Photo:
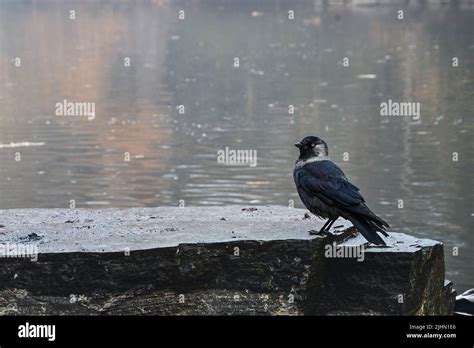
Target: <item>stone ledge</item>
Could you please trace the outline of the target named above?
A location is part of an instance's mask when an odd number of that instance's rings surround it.
[[[454,294],[450,284],[444,284],[444,259],[442,242],[422,240],[399,233],[391,233],[386,240],[389,248],[369,248],[364,250],[364,261],[360,262],[355,258],[329,258],[324,254],[333,243],[347,247],[361,246],[365,242],[361,236],[353,237],[354,230],[346,220],[337,221],[338,231],[335,236],[310,236],[307,230],[320,229],[322,222],[315,218],[306,218],[304,210],[281,207],[232,207],[175,208],[171,207],[93,210],[28,209],[0,211],[0,245],[37,245],[39,254],[37,262],[24,258],[0,258],[0,314],[8,315],[97,314],[150,314],[173,315],[202,314],[247,314],[270,315],[282,314],[375,315],[451,315],[454,302]]]

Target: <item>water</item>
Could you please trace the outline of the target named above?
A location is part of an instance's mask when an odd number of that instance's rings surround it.
[[[0,208],[65,208],[74,199],[77,207],[94,208],[178,205],[181,200],[187,205],[207,206],[233,204],[250,205],[288,205],[290,200],[302,208],[293,184],[292,167],[298,151],[291,144],[308,134],[318,135],[328,141],[331,156],[362,191],[371,208],[391,224],[393,229],[445,242],[448,278],[454,281],[458,290],[474,287],[473,256],[473,135],[474,9],[406,7],[403,21],[397,20],[394,7],[330,7],[327,11],[310,2],[198,1],[189,2],[147,1],[126,2],[98,1],[0,1],[1,114],[0,121]],[[216,152],[224,148],[258,150],[258,166],[226,166],[217,163]],[[389,100],[421,102],[421,119],[406,117],[381,117],[379,103]],[[64,100],[75,102],[95,102],[95,118],[55,116],[55,104]],[[295,10],[295,20],[288,20],[288,9]],[[452,57],[459,57],[459,67],[452,67]],[[179,10],[185,10],[185,20],[178,20]],[[342,58],[349,57],[349,67],[342,66]],[[287,112],[290,104],[295,106],[294,115]],[[21,66],[15,67],[15,57],[21,58]],[[453,152],[458,152],[459,161],[452,161]],[[234,58],[239,58],[240,67],[234,67]],[[184,104],[184,114],[180,114],[178,106]],[[123,66],[127,56],[131,67]],[[77,17],[69,18],[71,8]],[[14,161],[19,152],[22,161]]]

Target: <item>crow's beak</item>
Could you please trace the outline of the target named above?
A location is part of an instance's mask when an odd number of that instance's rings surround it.
[[[300,149],[301,149],[302,145],[299,141],[298,143],[295,143],[294,146],[295,146]]]

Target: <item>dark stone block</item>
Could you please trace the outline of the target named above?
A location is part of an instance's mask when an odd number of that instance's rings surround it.
[[[391,233],[387,240],[388,248],[377,247],[361,249],[365,242],[345,220],[338,221],[335,225],[343,225],[334,236],[311,236],[307,231],[320,228],[322,222],[305,216],[305,211],[280,207],[260,207],[244,210],[240,207],[215,207],[211,208],[148,208],[93,210],[22,210],[0,211],[0,220],[4,226],[0,235],[0,244],[14,246],[37,246],[39,259],[0,257],[0,315],[121,315],[132,314],[155,315],[227,315],[231,314],[266,315],[452,315],[454,301],[452,284],[444,282],[444,260],[442,243],[430,240],[421,240],[399,233]],[[328,257],[327,251],[329,247],[363,250],[358,256]]]

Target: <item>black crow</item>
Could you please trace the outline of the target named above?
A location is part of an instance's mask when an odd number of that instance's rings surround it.
[[[365,201],[359,192],[358,188],[349,181],[341,169],[328,158],[328,147],[325,141],[315,136],[309,136],[294,145],[300,149],[300,155],[295,164],[294,173],[294,180],[301,200],[310,212],[322,218],[328,219],[319,233],[327,232],[335,221],[340,217],[350,221],[371,244],[385,245],[384,241],[376,232],[381,232],[384,236],[388,236],[384,228],[390,226],[383,220],[377,216],[366,206]]]

